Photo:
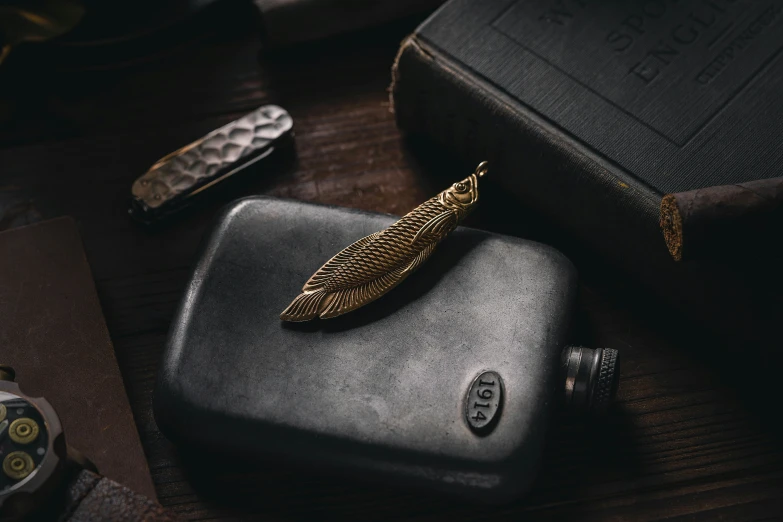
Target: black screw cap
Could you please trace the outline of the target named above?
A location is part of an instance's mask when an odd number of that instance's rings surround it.
[[[565,402],[568,407],[591,414],[602,414],[607,411],[617,391],[619,378],[619,354],[616,349],[602,348],[593,349],[582,347],[568,347],[563,351],[562,362],[565,385]]]

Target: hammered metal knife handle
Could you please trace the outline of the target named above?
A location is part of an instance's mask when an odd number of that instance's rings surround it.
[[[287,111],[277,105],[266,105],[216,130],[160,159],[143,175],[133,182],[131,215],[143,222],[152,222],[187,205],[193,197],[249,166],[268,156],[283,145],[292,134],[293,122]]]

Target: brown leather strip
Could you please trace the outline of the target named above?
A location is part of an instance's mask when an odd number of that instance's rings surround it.
[[[76,476],[69,486],[67,493],[66,507],[60,521],[77,522],[93,522],[100,521],[133,522],[139,521],[158,522],[172,522],[179,520],[157,503],[111,480],[86,470],[82,470]]]
[[[90,494],[102,477],[90,471],[81,470],[76,472],[75,476],[68,485],[65,492],[59,520],[69,520],[80,503]]]
[[[44,397],[51,403],[60,419],[69,445],[77,449],[93,461],[102,474],[151,498],[155,498],[155,491],[91,274],[75,221],[64,217],[0,233],[0,311],[1,363],[13,366],[21,390],[32,397]]]

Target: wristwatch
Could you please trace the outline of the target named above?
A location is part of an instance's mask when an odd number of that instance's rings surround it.
[[[54,409],[46,399],[26,396],[15,381],[15,372],[10,366],[0,366],[0,484],[0,521],[109,521],[173,521],[177,519],[157,503],[117,483],[98,474],[94,465],[76,450],[67,446],[61,423]]]

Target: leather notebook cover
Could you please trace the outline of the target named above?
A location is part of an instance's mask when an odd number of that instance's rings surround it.
[[[63,424],[67,443],[84,454],[95,463],[101,474],[151,498],[157,498],[102,313],[91,274],[74,220],[65,217],[0,233],[0,361],[13,367],[22,391],[31,396],[43,396],[53,405]]]

